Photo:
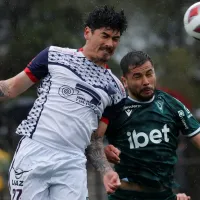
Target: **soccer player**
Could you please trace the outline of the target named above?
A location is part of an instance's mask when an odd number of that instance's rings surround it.
[[[124,100],[123,99],[114,110],[114,116],[105,115],[106,118],[102,118],[98,131],[102,136],[105,131],[108,123],[109,125],[106,134],[110,144],[118,149],[112,150],[111,145],[105,148],[106,155],[110,160],[115,162],[115,169],[121,180],[121,186],[113,194],[109,195],[109,200],[172,200],[184,198],[191,198],[180,194],[177,197],[171,190],[178,185],[174,182],[174,167],[177,161],[176,149],[180,132],[189,139],[200,149],[200,125],[187,108],[179,101],[166,93],[156,89],[156,78],[154,66],[152,60],[146,53],[139,51],[132,51],[123,57],[120,63],[123,74],[122,81],[128,93],[128,97]]]
[[[23,136],[19,144],[10,167],[10,181],[9,179],[10,192],[12,200],[45,200],[49,199],[54,200],[87,200],[87,187],[86,164],[85,149],[90,143],[92,133],[97,129],[99,120],[105,108],[116,104],[125,97],[125,91],[120,81],[111,73],[106,64],[113,54],[119,42],[120,37],[127,27],[127,21],[123,11],[116,12],[113,7],[104,6],[94,9],[88,16],[85,23],[84,35],[86,42],[82,49],[74,49],[51,46],[45,49],[36,56],[21,73],[12,78],[0,82],[0,99],[12,98],[20,94],[29,88],[36,82],[41,81],[38,90],[38,96],[26,120],[22,121],[17,129],[16,133]],[[96,149],[101,154],[97,156],[102,157],[100,165],[96,165],[104,178],[104,184],[107,191],[117,187],[119,183],[119,178],[116,172],[111,169],[104,153],[103,149]]]

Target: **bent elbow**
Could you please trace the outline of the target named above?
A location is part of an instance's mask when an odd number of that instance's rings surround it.
[[[8,94],[7,98],[13,99],[14,98],[18,96],[17,94],[13,92],[12,94],[12,92]]]

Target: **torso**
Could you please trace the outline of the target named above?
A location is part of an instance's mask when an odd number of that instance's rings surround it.
[[[27,136],[33,139],[58,149],[65,150],[72,149],[83,153],[85,149],[90,142],[90,138],[93,131],[97,128],[99,120],[105,108],[114,104],[121,100],[124,96],[123,92],[123,88],[119,80],[112,74],[110,70],[104,68],[96,65],[92,62],[86,59],[82,53],[72,49],[56,47],[49,47],[47,54],[47,64],[41,65],[39,70],[48,70],[38,89],[38,96],[30,113],[26,120],[23,121],[17,130],[18,134]],[[28,67],[32,70],[32,72],[36,71],[33,64]]]
[[[120,164],[115,166],[117,171],[122,179],[127,178],[130,180],[139,180],[139,182],[146,183],[150,185],[158,185],[162,184],[168,187],[172,187],[174,184],[173,180],[174,166],[177,160],[176,152],[178,140],[178,135],[182,129],[183,134],[189,137],[193,136],[200,131],[199,124],[193,117],[192,115],[182,104],[172,97],[165,93],[160,91],[156,91],[154,98],[147,102],[138,102],[130,98],[127,98],[121,107],[120,111],[112,121],[107,131],[109,142],[121,150],[120,159]]]

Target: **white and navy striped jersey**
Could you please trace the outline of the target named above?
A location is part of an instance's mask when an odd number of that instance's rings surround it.
[[[51,46],[38,54],[24,70],[31,80],[35,82],[41,80],[40,86],[38,88],[38,96],[26,120],[23,120],[17,129],[17,134],[27,136],[46,145],[63,150],[69,150],[70,149],[84,152],[86,147],[90,144],[91,135],[97,128],[99,120],[100,119],[105,108],[118,103],[123,98],[126,96],[125,91],[121,83],[112,73],[109,69],[98,66],[84,56],[82,52],[75,49],[64,48],[53,46]]]

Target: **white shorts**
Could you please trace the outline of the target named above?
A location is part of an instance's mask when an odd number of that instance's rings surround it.
[[[86,166],[86,160],[85,156],[75,153],[68,153],[59,151],[46,146],[33,140],[28,138],[24,138],[19,144],[19,148],[17,149],[14,157],[10,167],[9,185],[11,197],[12,200],[80,200],[84,200],[88,199],[87,181]]]

